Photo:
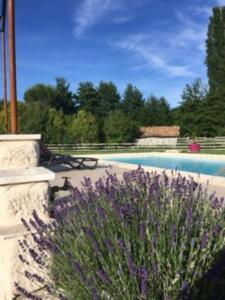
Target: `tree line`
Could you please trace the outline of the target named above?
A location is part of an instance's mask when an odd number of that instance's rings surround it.
[[[49,143],[80,143],[105,142],[109,143],[132,142],[139,136],[139,128],[143,126],[180,125],[182,136],[208,136],[225,135],[225,7],[215,7],[209,23],[206,44],[206,64],[208,76],[208,86],[198,79],[184,87],[179,105],[175,108],[171,108],[166,98],[150,95],[146,100],[141,91],[134,85],[128,84],[122,96],[113,82],[101,81],[96,87],[91,81],[81,82],[76,91],[71,91],[69,82],[61,77],[57,77],[55,85],[37,84],[29,88],[24,95],[24,101],[18,102],[20,133],[41,133],[45,141]],[[3,103],[0,103],[0,132],[4,133],[4,122]]]

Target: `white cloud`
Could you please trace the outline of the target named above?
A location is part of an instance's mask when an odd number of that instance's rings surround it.
[[[186,48],[195,48],[200,51],[205,51],[205,41],[207,37],[207,25],[208,19],[209,7],[202,9],[204,7],[201,7],[200,11],[196,5],[194,12],[196,12],[201,13],[204,18],[205,16],[205,21],[201,22],[195,22],[194,19],[180,11],[176,11],[176,15],[181,24],[180,30],[173,36],[173,34],[170,38],[171,43],[176,43],[176,46]],[[190,7],[190,11],[193,11],[193,7]],[[211,12],[211,7],[210,10]]]
[[[193,75],[188,66],[185,66],[174,64],[168,61],[168,59],[166,58],[155,49],[151,45],[154,45],[148,35],[137,35],[135,36],[130,36],[127,40],[116,43],[115,45],[121,48],[128,50],[135,55],[137,61],[142,62],[139,66],[151,69],[159,70],[171,76],[180,77],[189,76]],[[137,66],[134,68],[138,68]]]
[[[110,0],[84,0],[79,8],[75,14],[74,21],[75,25],[74,32],[76,36],[78,36],[82,35],[85,30],[89,27],[96,23],[109,8],[112,1]]]
[[[75,23],[74,30],[75,36],[79,37],[89,28],[93,26],[99,22],[110,13],[110,17],[107,21],[109,22],[121,24],[132,20],[135,17],[129,14],[129,10],[132,6],[128,0],[83,0],[82,4],[77,8],[74,17],[74,25]],[[139,1],[135,5],[143,3]],[[149,0],[147,1],[153,1]]]
[[[83,2],[76,9],[74,16],[74,33],[77,38],[83,35],[87,29],[93,26],[101,21],[111,14],[109,18],[107,18],[107,22],[111,22],[117,24],[122,24],[130,21],[134,19],[138,14],[141,7],[148,5],[155,0],[138,0],[134,1],[126,0],[80,0]],[[136,12],[131,13],[132,9]]]
[[[201,51],[205,51],[205,42],[207,34],[207,28],[203,27],[196,30],[195,28],[187,27],[182,29],[177,33],[168,38],[168,43],[172,44],[170,45],[172,46],[176,45],[176,47],[185,48],[191,48],[195,47],[197,49]]]
[[[179,24],[164,31],[163,29],[155,29],[146,34],[140,34],[125,36],[120,40],[114,43],[114,45],[123,49],[127,50],[128,53],[133,54],[130,56],[133,66],[130,68],[137,71],[142,68],[154,69],[174,77],[189,77],[200,76],[204,63],[205,42],[207,35],[207,26],[209,9],[198,10],[198,14],[202,14],[202,19],[200,23],[198,17],[195,22],[195,13],[193,14],[193,9],[190,7],[186,12],[180,11],[175,11],[175,15]],[[197,7],[195,7],[195,12],[196,12]]]

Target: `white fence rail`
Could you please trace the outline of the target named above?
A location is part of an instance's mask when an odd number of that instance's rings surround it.
[[[124,150],[128,151],[141,150],[153,150],[164,151],[168,149],[188,150],[188,145],[192,143],[192,138],[178,138],[176,145],[161,145],[157,144],[143,145],[138,145],[135,143],[109,143],[111,144],[103,143],[93,143],[71,144],[49,144],[48,146],[52,151],[59,152],[75,152],[79,151],[86,152],[93,151],[91,152],[98,151],[96,152],[103,151],[101,152],[108,151],[114,151],[118,150],[119,151]],[[225,137],[218,137],[210,138],[200,137],[195,140],[201,145],[201,149],[206,150],[214,149],[217,150],[225,150]]]

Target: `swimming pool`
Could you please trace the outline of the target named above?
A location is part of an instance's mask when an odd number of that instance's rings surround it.
[[[130,164],[152,167],[175,170],[195,173],[200,174],[213,175],[225,177],[225,160],[218,160],[199,158],[175,157],[177,156],[170,157],[156,156],[150,155],[148,156],[142,156],[144,157],[136,156],[138,157],[129,156],[125,157],[125,156],[118,157],[118,156],[107,158],[105,159],[114,162]]]

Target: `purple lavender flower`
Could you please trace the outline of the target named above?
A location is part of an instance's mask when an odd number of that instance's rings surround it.
[[[115,250],[111,241],[107,239],[105,239],[104,242],[108,250],[111,254],[114,254],[115,252]]]
[[[131,276],[135,276],[137,272],[137,269],[134,263],[133,259],[131,255],[128,255],[128,268]]]
[[[220,208],[220,205],[218,197],[213,197],[212,200],[212,208],[216,209]]]
[[[41,230],[45,230],[47,226],[43,221],[43,220],[40,219],[36,211],[34,210],[32,214],[34,218],[34,220],[37,224]]]
[[[189,289],[189,285],[187,281],[185,279],[182,283],[182,291],[187,291]]]
[[[27,230],[27,231],[31,231],[31,229],[27,222],[24,218],[21,218],[21,220],[23,224]]]
[[[152,269],[153,273],[157,274],[158,272],[158,268],[157,264],[153,264]]]
[[[25,264],[29,265],[29,263],[24,257],[24,256],[20,254],[19,256],[18,256],[21,262]]]
[[[103,220],[106,220],[107,216],[106,211],[104,210],[105,209],[100,206],[100,205],[98,206],[97,207],[97,211],[100,216]]]
[[[65,291],[65,295],[70,295],[73,299],[72,288],[76,293],[79,284],[80,298],[88,296],[100,300],[103,288],[107,293],[112,290],[112,297],[119,300],[126,285],[129,289],[133,281],[139,284],[128,291],[133,299],[168,299],[171,294],[176,298],[182,297],[192,283],[184,280],[184,271],[179,269],[174,271],[183,279],[168,291],[160,280],[168,275],[168,283],[171,279],[171,274],[163,272],[171,263],[171,256],[179,255],[182,260],[181,266],[188,269],[188,256],[193,247],[200,247],[205,250],[203,255],[216,254],[207,245],[210,237],[214,243],[218,243],[224,223],[221,217],[223,200],[217,198],[214,194],[210,200],[212,205],[206,214],[201,214],[202,208],[209,209],[203,202],[208,200],[200,186],[197,186],[192,178],[186,178],[180,175],[169,179],[165,172],[161,175],[155,172],[145,173],[141,167],[138,170],[124,173],[122,181],[113,174],[108,174],[106,178],[100,179],[94,186],[89,178],[84,178],[83,189],[71,188],[72,195],[66,199],[62,199],[53,205],[55,224],[44,224],[35,211],[28,227],[36,232],[31,234],[37,246],[30,250],[30,244],[25,241],[20,241],[20,245],[23,252],[18,258],[26,265],[26,255],[30,254],[37,266],[51,273],[50,263],[48,254],[53,255],[53,263],[58,261],[58,266],[62,266],[62,271],[53,268],[54,272],[55,285],[49,284],[49,293],[54,293],[60,299],[65,299],[64,293],[60,292],[61,282],[70,280],[71,285],[63,285],[72,287],[70,291]],[[41,273],[35,274],[28,270],[23,274],[32,281],[43,285],[44,283]],[[210,219],[210,215],[218,218],[218,224],[215,223],[215,217],[211,223],[203,219],[207,215]],[[176,252],[170,250],[170,240],[173,245],[177,243]],[[199,260],[199,265],[203,265],[201,259],[202,252],[198,250]],[[33,296],[23,290],[25,298]],[[203,274],[204,270],[199,270],[199,275]],[[69,257],[65,257],[68,252],[72,253]],[[54,290],[55,286],[59,286],[59,290]],[[149,242],[146,234],[148,228]],[[118,286],[122,280],[124,285]],[[203,233],[199,239],[199,232]],[[218,209],[212,211],[211,207]],[[113,284],[115,289],[110,288]]]
[[[95,235],[91,229],[87,227],[83,227],[83,230],[86,236],[90,238],[92,246],[94,249],[96,253],[99,257],[102,257],[101,250],[99,243],[97,240]]]
[[[206,248],[208,240],[208,235],[205,233],[204,232],[201,238],[200,248],[202,249]]]
[[[58,294],[59,300],[68,300],[68,298],[67,298],[62,294],[60,294],[62,293]]]
[[[42,298],[38,296],[33,294],[25,289],[26,288],[21,287],[18,283],[14,283],[15,285],[16,290],[23,296],[27,299],[36,300],[42,300]]]
[[[93,300],[100,300],[101,299],[96,289],[94,287],[92,290]]]
[[[140,236],[143,241],[146,241],[147,238],[146,233],[146,224],[145,223],[141,223],[140,226]]]
[[[141,292],[142,296],[146,299],[147,295],[147,291],[148,279],[148,272],[146,267],[144,266],[142,266],[139,271],[139,275],[141,278]]]
[[[43,277],[42,277],[36,273],[32,273],[26,270],[24,274],[25,274],[25,276],[29,279],[34,279],[41,284],[44,284],[45,281]]]
[[[101,280],[104,284],[110,285],[111,283],[111,281],[107,273],[102,269],[98,270],[96,273],[97,275]]]
[[[219,235],[222,229],[221,225],[220,224],[216,224],[213,229],[213,234],[215,237]]]
[[[221,197],[220,200],[220,206],[222,207],[224,203],[224,197]]]
[[[84,270],[81,266],[79,262],[78,262],[73,259],[71,259],[72,265],[74,269],[78,274],[82,282],[85,284],[86,280],[86,278]]]
[[[125,252],[127,252],[127,248],[124,240],[123,239],[119,239],[121,240],[118,240],[118,244],[121,249]]]

